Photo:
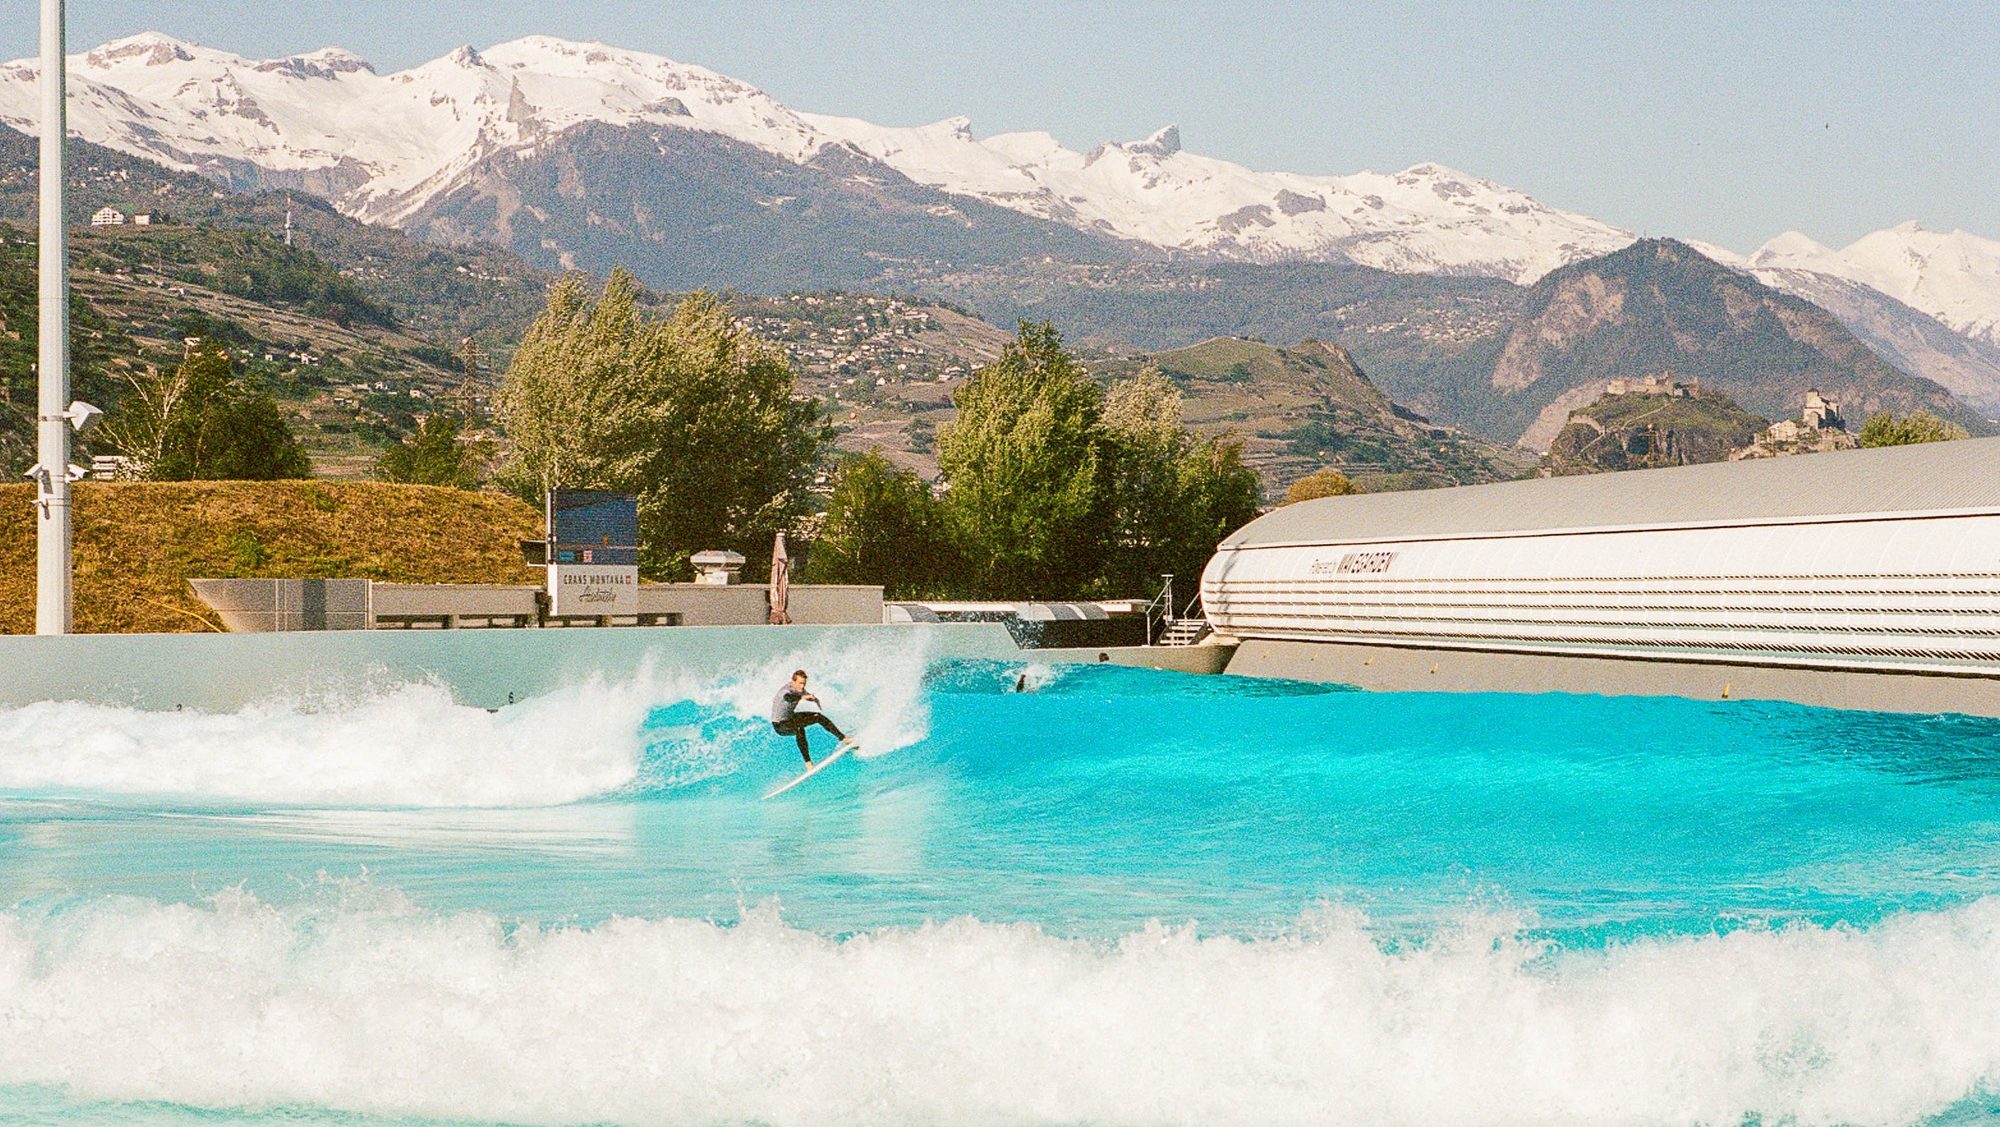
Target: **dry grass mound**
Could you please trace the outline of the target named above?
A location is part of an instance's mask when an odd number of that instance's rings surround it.
[[[193,596],[185,581],[202,577],[354,577],[400,582],[519,583],[540,581],[540,573],[522,562],[516,541],[542,534],[542,514],[513,497],[435,487],[355,482],[212,482],[179,483],[80,483],[74,490],[74,628],[81,633],[220,631],[220,622]],[[36,546],[31,484],[0,485],[0,633],[28,633],[34,629]]]

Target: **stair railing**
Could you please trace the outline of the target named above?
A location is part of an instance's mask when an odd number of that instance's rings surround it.
[[[1155,644],[1156,626],[1164,626],[1173,622],[1175,618],[1173,596],[1173,574],[1167,574],[1162,576],[1164,581],[1162,589],[1145,607],[1145,645],[1149,647]]]

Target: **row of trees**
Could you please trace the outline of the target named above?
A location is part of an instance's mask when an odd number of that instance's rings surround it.
[[[181,362],[169,370],[151,370],[131,376],[102,432],[104,444],[128,460],[128,473],[142,480],[175,481],[206,479],[273,480],[311,477],[311,464],[275,400],[240,371],[222,344],[201,338],[190,344]],[[481,468],[492,455],[489,445],[464,438],[465,418],[454,410],[440,410],[425,417],[411,435],[379,456],[376,473],[382,480],[477,489]]]
[[[937,437],[943,478],[939,489],[874,454],[844,459],[836,470],[829,504],[807,556],[806,575],[814,581],[883,583],[894,594],[1054,597],[1148,591],[1160,572],[1196,574],[1221,536],[1256,514],[1259,486],[1234,440],[1196,440],[1182,426],[1180,393],[1155,371],[1105,390],[1072,358],[1051,326],[1026,325],[1001,358],[972,377],[956,394],[957,419]],[[798,394],[784,353],[736,325],[722,302],[706,294],[688,298],[664,321],[641,317],[635,280],[621,269],[593,296],[577,276],[561,281],[524,339],[501,388],[497,415],[511,446],[502,483],[530,499],[555,486],[629,491],[639,496],[643,572],[652,578],[682,578],[693,550],[730,547],[762,567],[774,533],[797,529],[814,505],[808,488],[831,450],[832,431],[816,400]],[[415,463],[420,445],[443,446],[421,433],[406,444]]]
[[[1146,593],[1163,573],[1197,576],[1221,538],[1256,515],[1261,490],[1234,437],[1198,439],[1184,425],[1180,390],[1153,368],[1106,388],[1079,363],[1050,324],[1025,324],[997,361],[974,374],[955,394],[956,419],[936,435],[941,477],[935,485],[873,453],[841,459],[808,556],[805,577],[816,581],[882,583],[896,596],[1084,597]],[[774,532],[798,530],[815,504],[807,488],[831,451],[832,431],[817,401],[798,393],[784,353],[736,325],[719,299],[696,294],[662,321],[642,317],[635,279],[620,269],[596,295],[575,275],[558,282],[521,344],[497,402],[509,444],[499,483],[533,501],[554,486],[624,490],[639,495],[644,572],[655,579],[685,578],[695,549],[732,547],[762,567]],[[309,477],[308,461],[272,398],[238,373],[225,347],[197,341],[173,370],[136,377],[104,434],[142,477],[157,480]],[[381,456],[377,473],[386,480],[474,488],[493,451],[467,438],[465,416],[446,408]],[[1869,418],[1859,437],[1865,447],[1963,438],[1966,432],[1925,412]],[[1293,483],[1287,503],[1355,491],[1351,480],[1325,469]]]
[[[1064,348],[1058,332],[1044,324],[1026,325],[998,361],[976,373],[955,395],[956,419],[938,435],[941,492],[875,454],[848,459],[839,470],[811,562],[815,580],[883,582],[892,595],[982,595],[1054,598],[1149,592],[1163,571],[1186,577],[1198,574],[1220,538],[1256,514],[1260,488],[1235,439],[1197,440],[1182,425],[1180,391],[1152,369],[1104,391]]]
[[[1971,436],[1966,429],[1923,410],[1917,410],[1901,417],[1885,412],[1869,416],[1858,434],[1858,445],[1865,448],[1918,444],[1966,439]]]

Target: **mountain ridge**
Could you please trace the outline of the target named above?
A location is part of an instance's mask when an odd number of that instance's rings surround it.
[[[1843,402],[1857,417],[1880,411],[1929,410],[1982,434],[1994,427],[1934,381],[1902,372],[1873,353],[1828,312],[1806,300],[1776,290],[1743,271],[1712,260],[1689,245],[1671,239],[1648,239],[1606,256],[1553,271],[1528,292],[1519,315],[1507,331],[1488,379],[1494,409],[1503,418],[1526,422],[1563,395],[1600,377],[1672,375],[1724,390],[1747,410],[1764,418],[1788,417],[1811,387]]]
[[[1556,267],[1621,249],[1635,236],[1601,220],[1552,208],[1526,194],[1428,161],[1394,172],[1324,176],[1259,171],[1188,151],[1176,126],[1075,153],[1044,132],[1011,132],[978,139],[964,116],[915,126],[882,126],[855,118],[793,110],[752,85],[693,64],[598,43],[531,35],[481,50],[468,46],[387,76],[350,51],[334,47],[261,61],[147,31],[71,57],[71,128],[88,139],[244,188],[296,188],[327,197],[349,215],[401,225],[420,223],[472,192],[495,161],[529,162],[576,127],[673,129],[727,139],[800,169],[831,160],[830,184],[897,176],[940,195],[939,218],[969,201],[1102,240],[1093,260],[1124,250],[1247,262],[1344,261],[1406,274],[1482,275],[1529,285]],[[1837,253],[1790,232],[1747,256],[1704,246],[1705,252],[1808,299],[1828,289],[1814,274],[1858,281],[2000,355],[2000,241],[1904,223],[1863,237]],[[2000,407],[2000,359],[1949,348],[1907,347],[1923,329],[1860,300],[1842,317],[1859,333],[1950,385],[1988,385],[1978,397]],[[0,123],[35,129],[35,61],[0,64]],[[854,280],[852,263],[841,272],[789,279],[806,288]],[[556,266],[573,247],[556,247],[544,260]]]
[[[1170,251],[1255,261],[1331,256],[1391,269],[1488,274],[1522,281],[1629,241],[1629,233],[1435,163],[1341,177],[1259,172],[1185,150],[1173,126],[1140,141],[1108,142],[1085,154],[1067,150],[1045,134],[1015,133],[977,140],[964,119],[900,128],[792,110],[754,87],[694,65],[599,44],[530,36],[482,50],[469,48],[384,76],[353,54],[333,47],[283,59],[253,60],[152,32],[103,45],[70,59],[71,129],[100,144],[235,183],[314,190],[357,217],[397,224],[463,184],[481,163],[506,153],[526,153],[577,124],[686,128],[729,137],[798,165],[842,149],[934,189],[1095,234]],[[35,62],[0,64],[0,122],[33,131]]]

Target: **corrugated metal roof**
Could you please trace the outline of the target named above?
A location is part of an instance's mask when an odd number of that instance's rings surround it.
[[[1470,536],[1577,529],[1669,526],[1884,513],[1905,513],[2000,508],[2000,437],[1659,469],[1528,480],[1443,489],[1345,496],[1283,506],[1243,527],[1223,542],[1224,547]]]

